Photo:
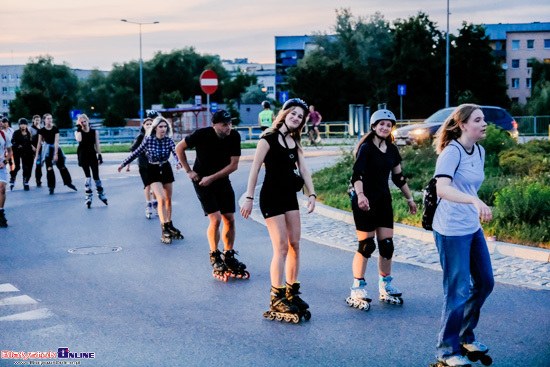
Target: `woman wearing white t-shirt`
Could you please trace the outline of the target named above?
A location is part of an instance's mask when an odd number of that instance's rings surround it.
[[[481,308],[494,286],[494,281],[490,257],[480,221],[486,222],[492,219],[491,209],[479,199],[477,193],[484,179],[485,150],[477,143],[486,136],[486,124],[481,108],[473,104],[464,104],[457,107],[440,129],[435,142],[436,150],[439,155],[434,176],[437,180],[437,193],[441,200],[434,215],[433,230],[443,272],[444,302],[441,324],[437,347],[437,358],[445,366],[470,366],[470,360],[461,354],[462,351],[472,357],[485,358],[488,348],[476,340],[473,331],[478,322]]]

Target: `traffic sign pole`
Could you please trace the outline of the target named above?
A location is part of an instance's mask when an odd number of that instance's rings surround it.
[[[217,90],[218,84],[218,80],[217,76],[214,71],[208,70],[204,70],[200,77],[200,84],[203,91],[207,96],[207,108],[208,116],[210,116],[210,94],[213,94]]]

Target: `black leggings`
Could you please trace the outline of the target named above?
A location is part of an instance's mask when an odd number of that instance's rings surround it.
[[[56,187],[56,181],[55,174],[53,170],[53,163],[54,149],[55,148],[51,147],[49,153],[45,159],[45,163],[47,172],[47,177],[48,187],[52,189]],[[60,148],[59,147],[58,159],[56,165],[60,172],[64,185],[68,185],[72,184],[72,180],[69,172],[65,165],[65,158]]]
[[[99,175],[98,164],[97,160],[93,160],[85,163],[81,166],[85,174],[85,177],[90,178],[92,175],[94,180],[100,180]],[[91,170],[91,175],[90,173]]]

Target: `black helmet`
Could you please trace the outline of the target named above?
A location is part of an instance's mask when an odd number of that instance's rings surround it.
[[[306,113],[308,110],[308,106],[304,100],[297,98],[292,98],[294,99],[290,99],[283,104],[282,110],[285,110],[291,107],[297,106],[303,108]]]
[[[24,124],[28,125],[28,122],[26,118],[20,118],[18,121],[18,123],[19,125]]]
[[[266,100],[261,103],[261,104],[263,108],[270,108],[270,103]]]
[[[146,110],[146,118],[149,118],[153,119],[160,115],[159,114],[156,110]]]

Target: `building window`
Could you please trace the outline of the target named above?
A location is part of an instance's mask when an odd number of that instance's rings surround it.
[[[513,40],[512,43],[512,50],[519,50],[520,42],[519,40]]]
[[[8,92],[8,88],[6,87],[2,87],[2,94],[7,94]]]
[[[544,48],[546,49],[550,49],[550,39],[545,39],[544,42]]]
[[[529,78],[526,78],[526,88],[531,88],[531,80],[533,79]]]
[[[519,68],[520,66],[520,60],[518,59],[513,59],[512,62],[512,68],[515,69]]]
[[[274,92],[274,87],[272,86],[268,86],[267,89],[268,94],[270,94]]]
[[[3,108],[8,108],[9,106],[9,100],[3,100]]]
[[[9,87],[9,94],[15,94],[15,87]]]
[[[9,81],[15,80],[14,79],[14,75],[12,74],[8,74],[8,77]]]
[[[519,78],[512,78],[511,81],[512,83],[511,88],[517,89],[518,87],[519,89]]]
[[[527,68],[530,69],[533,67],[533,61],[534,60],[530,59],[528,60],[527,61]]]
[[[519,102],[519,98],[517,97],[513,97],[512,100],[513,103],[518,103]]]
[[[527,49],[534,49],[534,40],[527,40]]]
[[[496,41],[495,44],[495,50],[499,51],[502,50],[502,42],[500,41]]]
[[[7,75],[6,74],[2,74],[2,81],[5,82],[7,81]]]

